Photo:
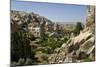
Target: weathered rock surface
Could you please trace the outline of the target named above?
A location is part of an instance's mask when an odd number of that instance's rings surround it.
[[[94,32],[95,26],[94,27],[95,23],[95,17],[94,13],[95,15],[94,6],[88,6],[88,16],[87,20],[86,27],[78,36],[71,38],[65,43],[62,45],[63,46],[55,50],[54,54],[51,55],[48,59],[50,64],[61,63],[77,62],[90,61],[94,61],[95,59],[95,30]]]
[[[89,6],[88,5],[87,17],[87,21],[86,26],[88,27],[94,24],[95,22],[95,6],[91,6],[93,5]]]
[[[40,37],[44,36],[44,33],[49,34],[51,34],[51,36],[56,36],[54,37],[62,36],[57,34],[58,33],[61,34],[62,32],[62,26],[61,26],[58,24],[57,24],[54,22],[44,17],[39,15],[32,12],[28,12],[20,11],[11,10],[11,30],[12,34],[14,32],[24,31],[28,32],[32,34],[34,34],[35,37]],[[56,33],[54,33],[55,31]],[[52,34],[53,33],[55,34]]]
[[[92,54],[94,57],[95,52],[94,54],[95,50],[95,38],[94,34],[90,34],[92,33],[88,31],[84,33],[82,33],[76,37],[69,40],[66,44],[67,45],[63,44],[62,47],[57,50],[55,50],[54,54],[49,57],[50,63],[57,63],[72,62],[78,62],[82,60],[85,61],[84,59],[88,57]]]
[[[43,26],[45,30],[48,29],[46,30],[51,31],[53,30],[53,26],[54,22],[53,24],[52,21],[44,17],[39,15],[32,12],[16,11],[12,10],[11,11],[11,31],[14,32],[24,29],[23,30],[29,31],[30,29],[37,28],[38,26],[38,28],[42,26],[42,28]],[[49,30],[49,29],[50,29],[51,30]]]

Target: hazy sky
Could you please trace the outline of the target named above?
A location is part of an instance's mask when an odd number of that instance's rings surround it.
[[[28,2],[30,1],[27,2],[23,1],[19,1],[11,0],[11,10],[24,11],[33,12],[37,14],[41,14],[40,15],[45,17],[53,21],[66,22],[75,22],[79,21],[82,22],[86,22],[86,16],[87,14],[86,15],[87,7],[86,5],[79,5],[65,4],[50,3],[36,2]]]

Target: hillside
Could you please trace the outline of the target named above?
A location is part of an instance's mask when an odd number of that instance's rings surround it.
[[[66,63],[73,62],[85,62],[89,61],[87,62],[91,61],[95,61],[95,20],[94,22],[95,14],[94,16],[95,12],[95,7],[93,6],[89,6],[87,7],[88,9],[87,13],[88,13],[87,17],[87,21],[86,26],[82,32],[81,30],[81,33],[75,37],[71,38],[59,48],[55,49],[54,53],[48,58],[50,59],[48,59],[50,64],[59,63],[64,63],[68,62]]]
[[[14,32],[15,32],[21,29],[25,29],[27,32],[29,26],[30,27],[34,27],[32,28],[39,27],[42,25],[47,26],[53,26],[51,25],[53,24],[51,20],[48,20],[48,19],[44,17],[39,15],[32,12],[28,12],[20,11],[11,10],[11,31]],[[47,28],[48,28],[49,27],[47,27]]]

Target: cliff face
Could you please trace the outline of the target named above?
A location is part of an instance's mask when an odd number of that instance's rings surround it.
[[[88,6],[87,9],[88,9],[87,12],[88,13],[87,18],[86,28],[77,36],[70,39],[65,43],[62,45],[62,47],[56,49],[52,55],[48,58],[50,64],[57,63],[64,63],[68,62],[66,63],[71,62],[80,62],[91,61],[95,61],[95,7],[93,6]]]
[[[48,30],[49,27],[47,26],[51,26],[52,29],[53,24],[51,20],[48,20],[48,19],[44,17],[39,15],[32,12],[16,11],[12,10],[11,11],[11,32],[16,32],[22,29],[28,31],[33,31],[29,29],[34,28],[35,28],[39,27],[44,26],[45,29],[45,26]],[[49,32],[50,32],[50,31],[49,30]]]

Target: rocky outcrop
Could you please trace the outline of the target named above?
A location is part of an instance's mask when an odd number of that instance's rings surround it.
[[[79,62],[84,61],[89,58],[90,58],[91,54],[92,56],[91,60],[94,60],[93,56],[94,58],[95,55],[95,38],[94,33],[93,35],[90,31],[86,31],[88,32],[82,33],[76,37],[72,38],[71,39],[66,42],[68,43],[63,44],[62,47],[55,50],[54,54],[53,54],[49,57],[49,61],[51,61],[48,63],[58,63],[73,62]]]
[[[32,12],[16,11],[12,10],[11,11],[11,32],[15,32],[20,30],[31,31],[32,33],[32,29],[36,28],[43,27],[45,30],[50,32],[54,29],[51,28],[53,28],[53,24],[55,24],[50,20],[48,20],[48,19],[44,17],[39,15]],[[47,29],[52,29],[50,30],[46,30]],[[42,29],[43,28],[41,28],[41,29]]]
[[[92,5],[87,7],[88,8],[87,15],[87,19],[86,22],[87,20],[86,27],[90,27],[91,25],[95,24],[95,6]]]
[[[12,32],[26,31],[31,33],[35,35],[34,36],[38,37],[39,36],[40,37],[44,35],[44,31],[46,34],[51,34],[55,32],[59,34],[62,34],[63,31],[62,26],[44,17],[34,13],[35,12],[29,12],[19,11],[11,10],[11,32],[14,33]]]
[[[88,14],[89,14],[87,20],[88,20],[86,24],[86,28],[82,31],[80,33],[78,36],[71,38],[65,43],[62,45],[63,46],[55,50],[53,54],[48,58],[50,64],[61,63],[77,62],[92,61],[96,60],[95,59],[95,30],[94,32],[95,28],[94,26],[95,24],[95,20],[94,22],[95,18],[95,17],[94,13],[95,15],[94,6],[88,6]],[[92,11],[89,12],[90,9]]]

